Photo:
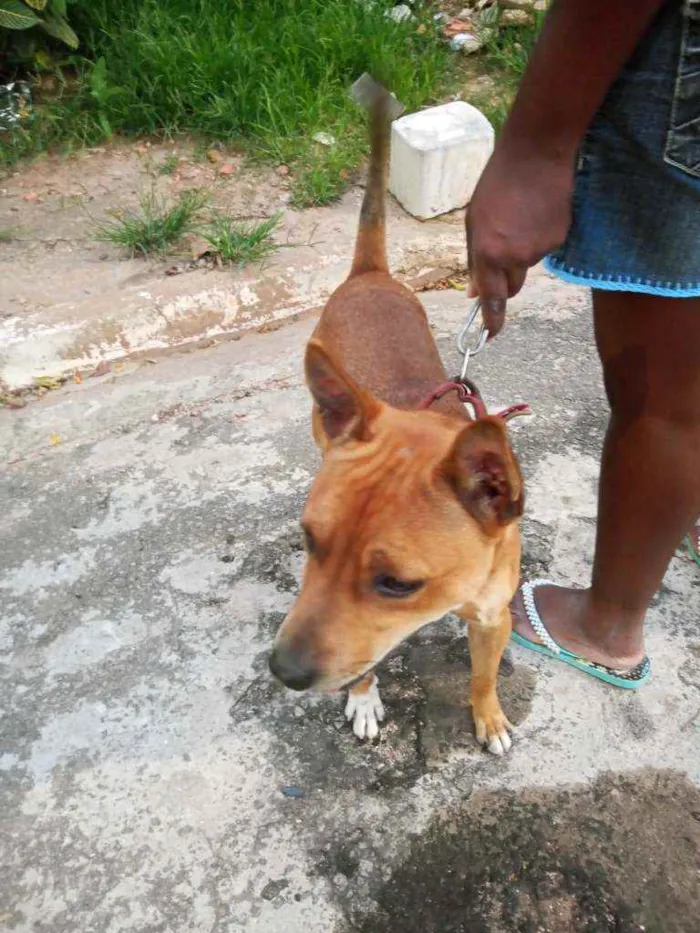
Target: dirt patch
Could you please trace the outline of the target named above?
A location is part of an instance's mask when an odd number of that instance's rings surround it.
[[[698,869],[700,862],[700,790],[677,773],[649,771],[627,776],[605,775],[588,789],[476,792],[464,805],[441,815],[412,846],[405,860],[375,893],[376,911],[358,916],[350,893],[345,904],[349,920],[343,933],[532,933],[689,933],[697,929]]]

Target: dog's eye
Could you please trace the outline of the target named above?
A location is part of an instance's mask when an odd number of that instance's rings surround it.
[[[302,531],[304,544],[306,550],[309,554],[313,554],[316,548],[316,543],[314,538],[310,530],[306,527],[302,527]]]
[[[387,574],[380,574],[374,579],[373,584],[375,591],[381,595],[392,598],[400,598],[408,596],[416,592],[424,585],[423,581],[406,581]]]

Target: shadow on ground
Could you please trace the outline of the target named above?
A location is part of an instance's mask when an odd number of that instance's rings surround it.
[[[700,791],[683,776],[671,772],[645,771],[629,776],[605,775],[589,788],[573,790],[527,790],[518,794],[504,791],[474,793],[463,805],[440,815],[412,845],[406,858],[374,893],[376,909],[361,915],[354,904],[351,883],[341,897],[348,922],[342,933],[545,933],[689,933],[697,928],[700,852]]]

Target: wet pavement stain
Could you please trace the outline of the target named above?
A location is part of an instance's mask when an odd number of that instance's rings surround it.
[[[350,884],[338,896],[348,920],[341,933],[526,933],[691,933],[697,929],[700,888],[700,790],[674,771],[647,771],[629,775],[604,775],[589,787],[569,789],[528,789],[519,793],[502,791],[476,792],[458,807],[442,814],[411,845],[405,860],[394,869],[389,879],[369,893],[375,907],[370,911],[359,905]],[[319,871],[339,870],[332,850],[318,866]]]
[[[439,768],[455,754],[486,755],[476,742],[468,701],[470,668],[467,639],[439,624],[401,645],[377,670],[386,716],[379,739],[375,744],[358,742],[343,714],[345,696],[298,695],[280,686],[267,671],[268,652],[261,653],[254,665],[259,677],[236,695],[230,711],[232,727],[254,718],[267,723],[280,760],[293,763],[290,781],[303,787],[308,794],[353,787],[376,794],[411,785],[426,772]],[[513,664],[506,656],[502,662],[498,690],[506,715],[516,725],[524,720],[530,711],[537,678],[531,669]],[[259,621],[264,630],[271,630],[279,614],[268,614]]]

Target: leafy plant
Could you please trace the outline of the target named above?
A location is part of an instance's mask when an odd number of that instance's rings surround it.
[[[8,30],[21,31],[27,30],[37,26],[72,49],[76,49],[79,44],[78,37],[68,22],[66,16],[67,0],[0,0],[0,28]]]

